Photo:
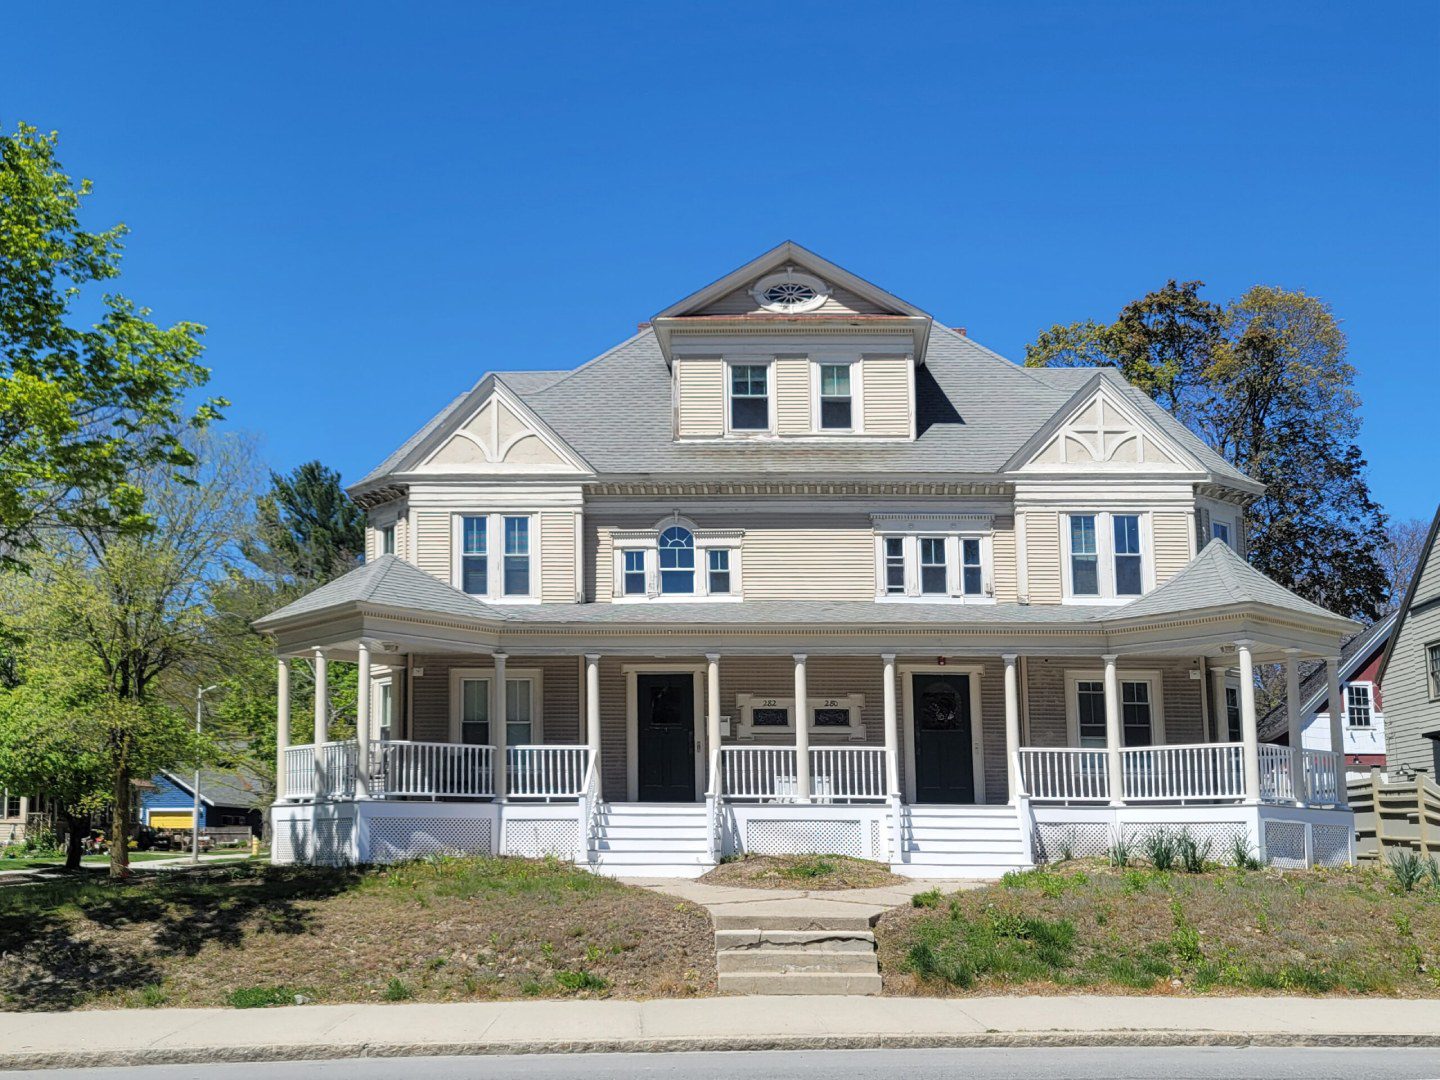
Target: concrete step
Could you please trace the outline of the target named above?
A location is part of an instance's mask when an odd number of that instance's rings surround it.
[[[749,929],[745,930],[717,930],[715,936],[717,951],[729,949],[769,949],[802,948],[822,951],[873,954],[875,947],[875,937],[872,931],[810,930],[772,930]]]
[[[837,914],[825,908],[805,909],[803,901],[796,901],[793,906],[777,900],[767,910],[732,913],[712,912],[712,920],[717,931],[729,930],[758,931],[868,931],[877,917],[860,914]]]
[[[1022,863],[989,863],[923,862],[912,861],[891,864],[891,872],[899,876],[924,879],[949,880],[996,880],[1013,870],[1026,869]]]
[[[800,972],[842,974],[874,974],[878,972],[877,962],[873,950],[869,953],[813,951],[805,949],[723,950],[717,953],[717,972],[722,973],[793,973]]]
[[[753,995],[875,995],[881,991],[881,978],[879,974],[800,972],[772,973],[746,972],[721,972],[718,976],[718,988],[723,993]]]

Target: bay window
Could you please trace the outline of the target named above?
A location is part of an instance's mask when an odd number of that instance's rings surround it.
[[[1140,513],[1084,512],[1065,515],[1062,519],[1062,534],[1065,538],[1065,598],[1079,602],[1127,599],[1144,595],[1150,577],[1148,523],[1146,515]]]

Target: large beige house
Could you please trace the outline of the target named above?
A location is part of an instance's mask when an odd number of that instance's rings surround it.
[[[1257,742],[1252,665],[1288,660],[1293,690],[1300,658],[1334,658],[1355,625],[1284,590],[1245,562],[1244,504],[1262,490],[1112,370],[1021,368],[909,303],[788,242],[660,311],[632,337],[571,371],[492,371],[459,396],[350,491],[369,513],[367,565],[260,621],[280,651],[279,797],[273,811],[276,861],[383,861],[438,849],[556,855],[609,873],[698,874],[727,852],[834,852],[881,860],[905,874],[978,877],[1162,828],[1188,828],[1222,858],[1239,845],[1282,865],[1349,861],[1353,832],[1334,752],[1301,748],[1298,702],[1291,702],[1292,749]],[[362,684],[356,740],[330,741],[322,702],[328,663],[357,663]],[[292,664],[313,664],[321,690],[311,742],[300,743],[289,691]]]

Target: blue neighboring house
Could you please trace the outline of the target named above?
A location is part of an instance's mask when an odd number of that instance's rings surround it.
[[[255,774],[241,770],[202,770],[200,778],[200,825],[201,829],[248,826],[257,837],[262,833],[265,807],[271,800],[269,789]],[[139,798],[140,822],[155,828],[191,829],[194,803],[193,774],[162,772],[154,777]]]

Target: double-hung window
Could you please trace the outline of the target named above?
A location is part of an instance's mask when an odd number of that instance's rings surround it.
[[[505,542],[504,565],[504,596],[525,596],[530,594],[530,578],[529,517],[508,517],[504,517]]]
[[[731,592],[730,566],[730,550],[725,548],[714,548],[707,551],[708,573],[708,593],[712,595],[724,595]]]
[[[20,815],[20,804],[21,798],[19,794],[7,791],[5,793],[5,816],[8,818],[18,818]]]
[[[695,590],[695,546],[693,534],[682,526],[673,526],[662,532],[658,542],[660,577],[660,590],[662,594],[693,594]]]
[[[1114,541],[1114,561],[1115,591],[1117,596],[1139,596],[1142,592],[1142,557],[1140,539],[1139,515],[1117,514],[1111,516]]]
[[[396,533],[397,527],[394,523],[379,529],[380,555],[396,554]]]
[[[885,592],[889,595],[905,595],[906,588],[905,540],[901,537],[885,537],[884,542],[884,558]]]
[[[851,379],[851,365],[824,363],[819,365],[820,392],[819,397],[819,417],[821,430],[851,430],[853,426],[853,409]]]
[[[468,745],[492,745],[491,732],[490,694],[492,681],[491,677],[467,677],[459,680],[459,742]],[[527,745],[534,743],[534,708],[535,684],[532,678],[523,677],[506,679],[506,740],[508,746]]]
[[[1231,535],[1231,527],[1229,522],[1214,520],[1211,526],[1213,539],[1217,539],[1228,545],[1232,546]]]
[[[390,680],[377,684],[376,710],[377,714],[377,731],[379,740],[383,742],[391,739],[393,734],[394,702],[393,684]]]
[[[730,366],[730,428],[735,431],[768,431],[770,427],[770,405],[768,383],[769,367],[765,364],[735,364]]]
[[[1364,683],[1348,684],[1345,689],[1347,725],[1351,727],[1360,728],[1371,728],[1373,721],[1373,716],[1370,684]]]
[[[1427,645],[1426,653],[1429,694],[1431,699],[1440,699],[1440,643]]]
[[[1243,736],[1241,719],[1240,692],[1238,687],[1225,687],[1225,707],[1227,739],[1231,742],[1241,742]]]
[[[1125,747],[1148,747],[1157,741],[1158,677],[1147,674],[1146,678],[1122,678],[1118,680],[1121,745]],[[1104,748],[1107,744],[1107,732],[1104,682],[1092,672],[1073,675],[1073,734],[1082,748]]]
[[[1069,514],[1064,520],[1067,597],[1079,600],[1127,599],[1145,593],[1147,576],[1146,523],[1141,513],[1086,512]]]
[[[461,588],[464,592],[474,595],[489,595],[487,542],[488,520],[486,516],[464,516],[462,522]]]
[[[924,595],[946,595],[948,591],[948,562],[946,556],[946,541],[944,537],[919,537],[920,592]]]
[[[490,711],[490,678],[467,678],[460,681],[461,695],[459,725],[460,742],[469,745],[488,745],[490,741],[489,715]]]
[[[623,593],[627,596],[643,596],[647,594],[647,578],[645,562],[645,551],[641,549],[628,549],[623,552]]]
[[[1152,716],[1151,685],[1145,681],[1121,681],[1121,714],[1124,746],[1151,746],[1153,726]]]
[[[1079,597],[1100,596],[1098,553],[1096,531],[1096,519],[1094,515],[1071,515],[1070,520],[1070,553],[1072,594]]]
[[[1104,682],[1097,680],[1080,680],[1076,685],[1078,727],[1079,743],[1082,748],[1104,748],[1106,744],[1106,728],[1104,690]]]
[[[979,538],[967,538],[960,539],[961,569],[961,591],[967,596],[979,596],[983,594],[983,570],[981,558],[981,544]]]

